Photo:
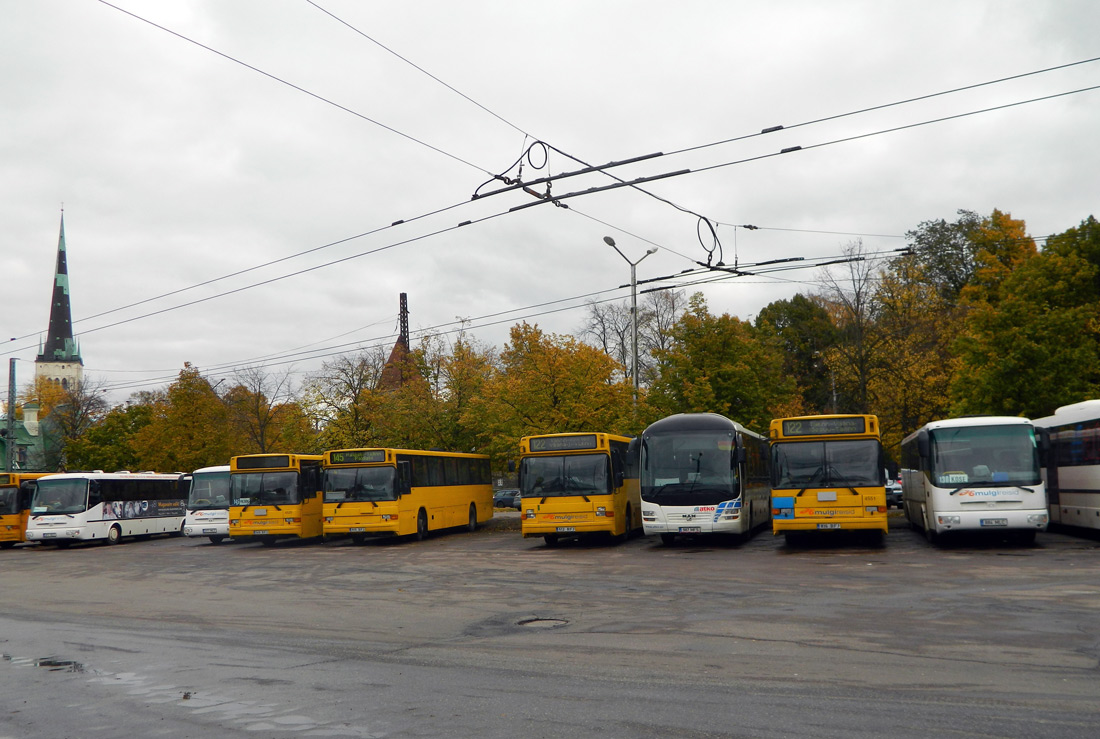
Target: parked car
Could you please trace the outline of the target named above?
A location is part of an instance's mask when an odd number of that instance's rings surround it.
[[[892,507],[902,508],[902,485],[900,479],[887,481],[886,490],[886,500],[887,508]]]
[[[494,495],[493,502],[494,508],[519,508],[518,502],[521,491],[515,489],[503,489],[494,491]]]

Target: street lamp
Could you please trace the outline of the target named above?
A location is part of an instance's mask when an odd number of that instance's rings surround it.
[[[637,400],[639,383],[638,378],[638,343],[636,273],[636,266],[648,256],[657,252],[657,247],[650,248],[639,260],[633,262],[617,247],[613,238],[606,235],[603,239],[605,243],[612,247],[630,266],[631,284],[631,311],[632,333],[632,363],[631,370],[633,382],[633,404],[637,406]]]

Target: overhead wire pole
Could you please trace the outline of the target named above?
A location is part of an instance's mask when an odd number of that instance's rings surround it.
[[[631,315],[632,337],[632,363],[631,370],[633,390],[633,404],[636,410],[637,405],[639,385],[638,372],[638,339],[636,266],[647,257],[657,251],[656,246],[648,250],[643,256],[636,261],[632,261],[617,247],[613,237],[605,236],[603,240],[617,252],[630,266],[631,284]]]
[[[5,469],[8,473],[14,471],[15,453],[15,413],[16,391],[16,358],[9,358],[9,374],[7,411],[6,416]]]

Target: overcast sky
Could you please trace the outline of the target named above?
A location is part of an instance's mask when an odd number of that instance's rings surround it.
[[[837,255],[857,237],[873,252],[903,247],[905,233],[927,219],[955,219],[957,209],[1011,212],[1036,238],[1063,231],[1099,210],[1100,89],[848,141],[886,130],[1100,85],[1100,61],[810,125],[791,126],[1100,56],[1100,4],[1092,0],[903,2],[577,1],[553,2],[286,0],[117,0],[118,9],[95,0],[3,0],[0,35],[0,282],[4,287],[0,378],[16,356],[19,385],[29,381],[47,323],[62,203],[64,210],[74,325],[87,375],[110,384],[112,401],[167,384],[187,361],[217,379],[238,366],[278,361],[303,377],[333,353],[394,341],[399,292],[408,292],[412,331],[450,330],[464,318],[474,339],[502,348],[510,326],[523,318],[553,333],[576,333],[584,322],[584,300],[628,298],[629,267],[602,239],[609,234],[632,260],[659,246],[638,268],[639,280],[674,274],[708,260],[697,236],[699,214],[719,224],[720,257],[727,263]],[[471,201],[479,186],[508,169],[535,139],[554,147],[547,162],[539,149],[523,167],[524,180],[659,152],[666,155],[608,171],[623,180],[693,170],[643,186],[684,210],[627,187],[511,210],[537,201],[520,190]],[[712,310],[750,319],[770,302],[817,289],[818,271],[808,269],[700,285]],[[605,173],[556,181],[551,193],[564,195],[614,183]],[[752,136],[780,124],[790,130]]]

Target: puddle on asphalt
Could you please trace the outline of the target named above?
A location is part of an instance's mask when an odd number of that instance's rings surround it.
[[[563,619],[549,618],[532,618],[518,621],[516,625],[532,628],[553,628],[567,625],[568,621]]]

